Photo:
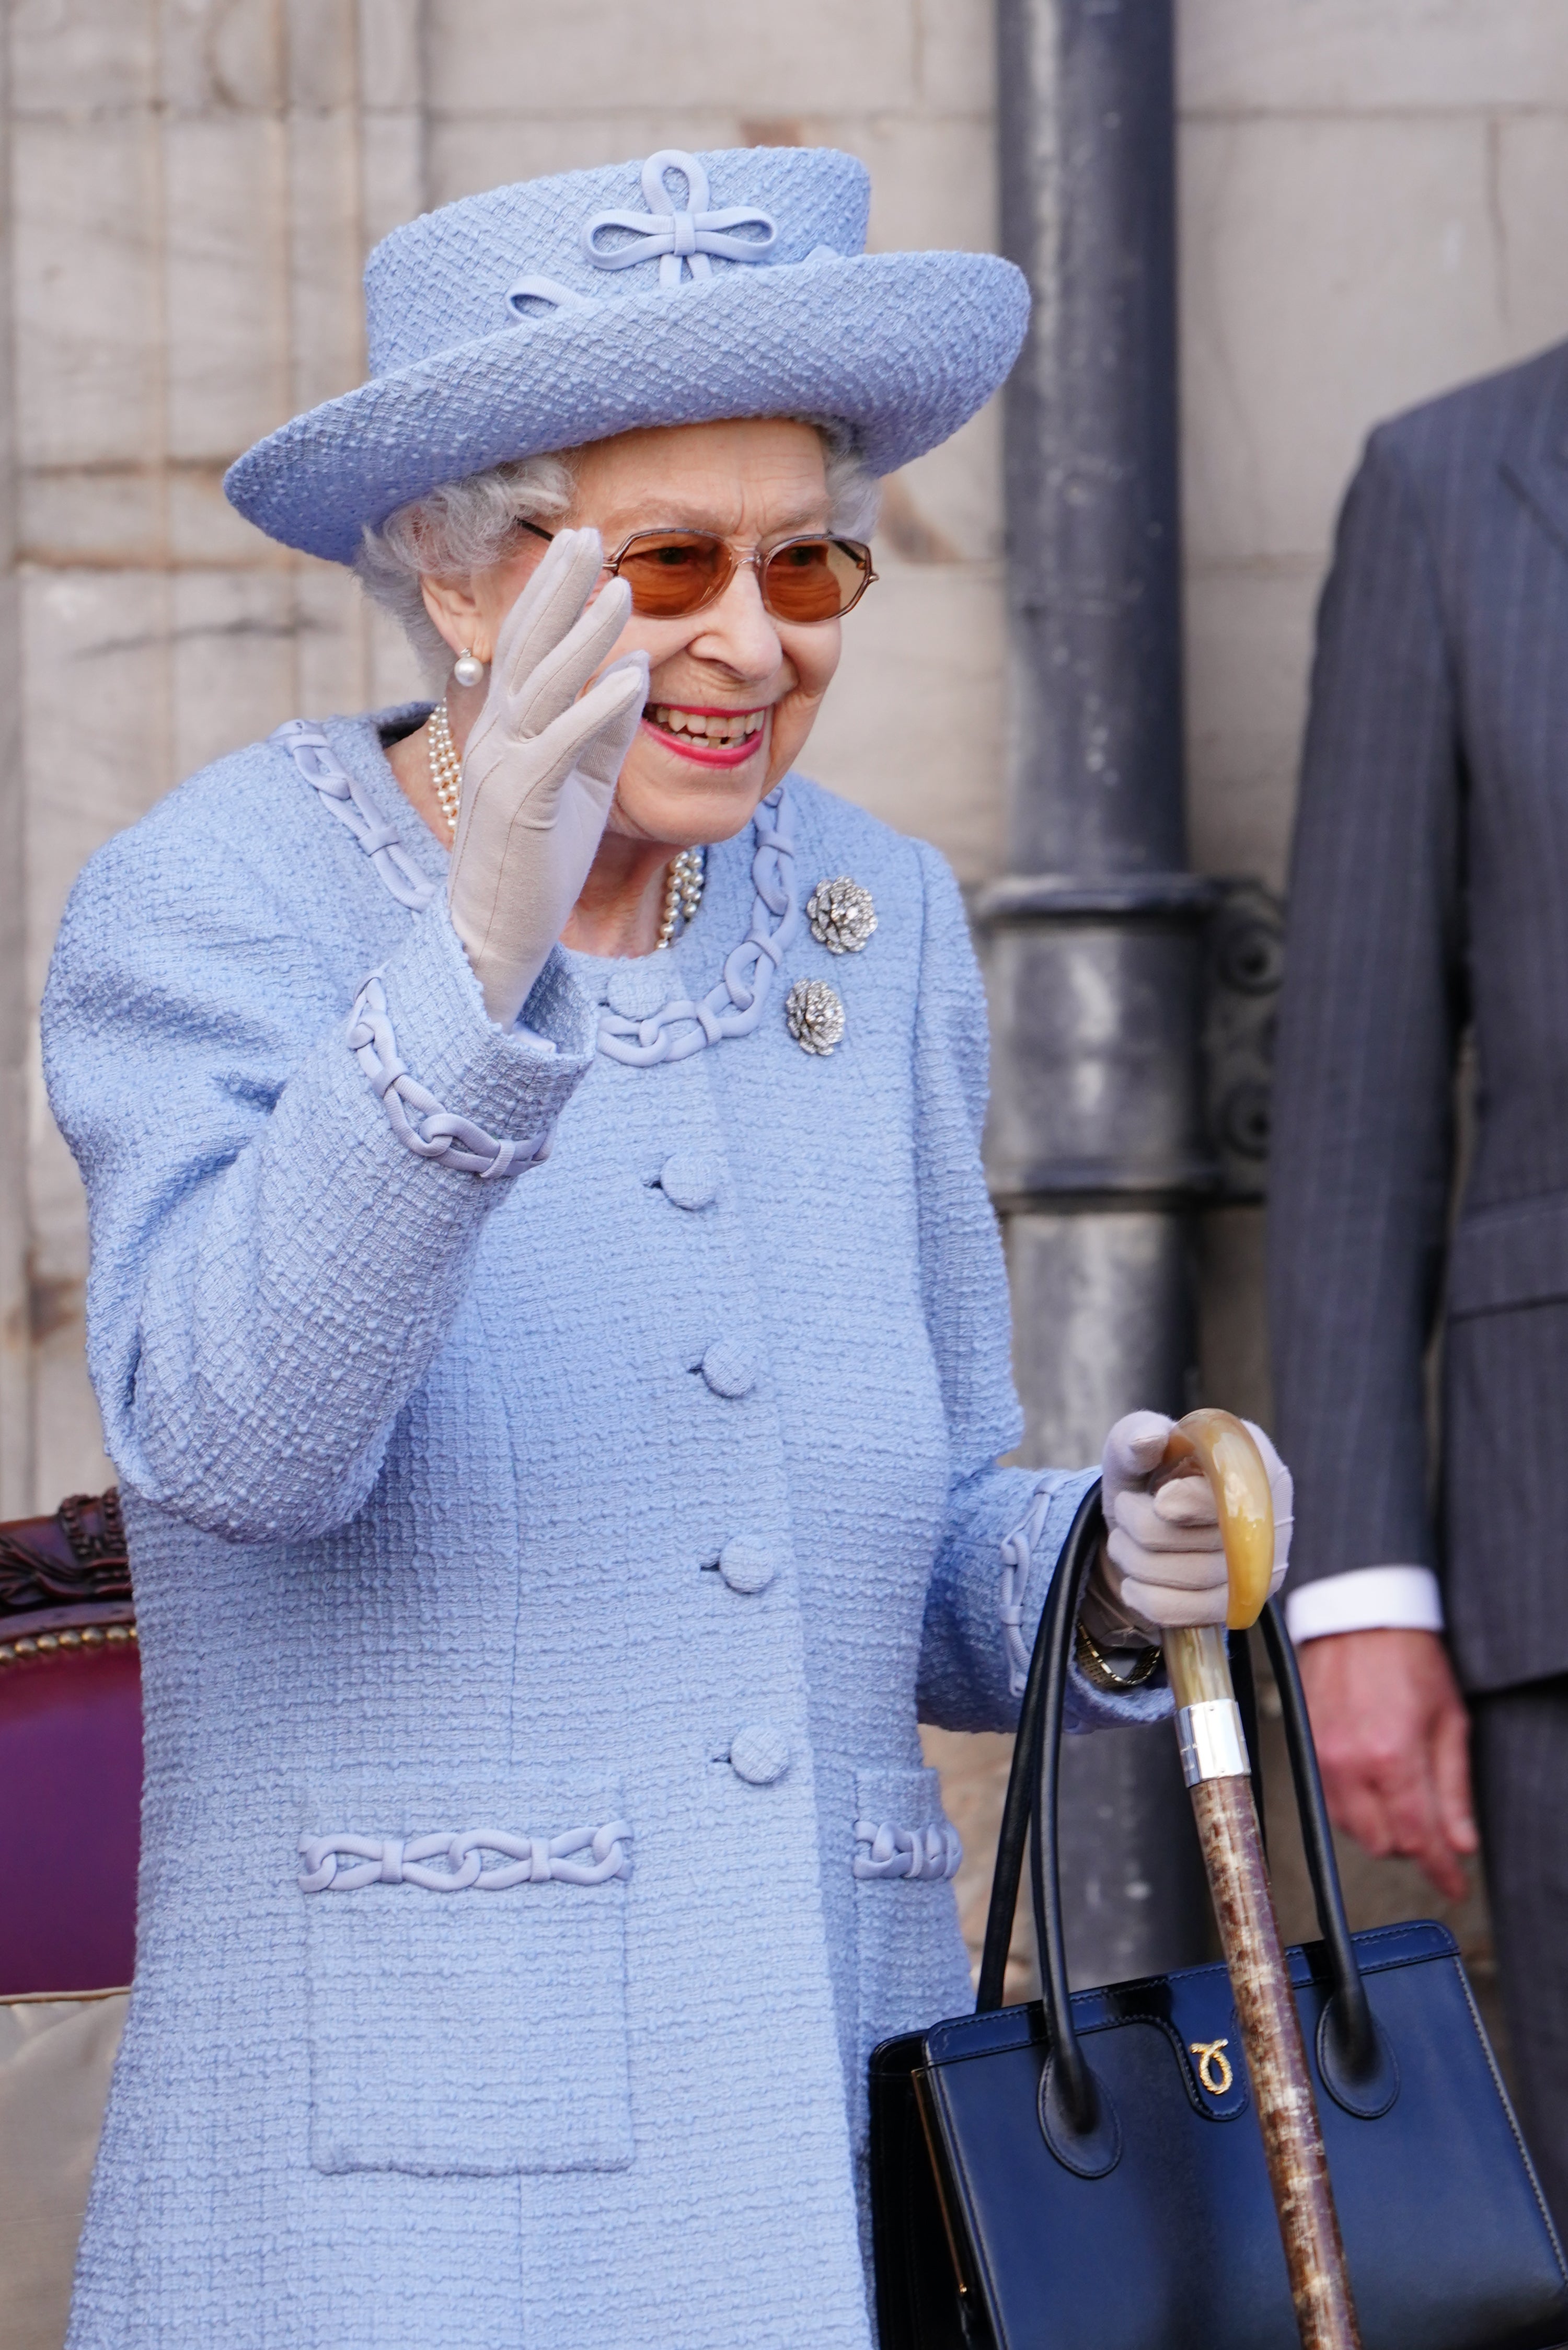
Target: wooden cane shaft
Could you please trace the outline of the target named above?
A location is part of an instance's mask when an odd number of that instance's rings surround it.
[[[1243,1777],[1201,1780],[1189,1791],[1231,1981],[1280,2225],[1303,2350],[1359,2350],[1359,2338],[1301,2029],[1268,1885],[1251,1783]]]
[[[1237,2010],[1303,2350],[1359,2350],[1359,2337],[1300,2022],[1274,1916],[1223,1629],[1212,1625],[1167,1630],[1163,1644],[1200,1843]],[[1226,1413],[1206,1409],[1188,1416],[1172,1433],[1165,1456],[1168,1470],[1195,1460],[1210,1483],[1226,1555],[1230,1627],[1243,1631],[1254,1622],[1268,1595],[1275,1552],[1272,1498],[1263,1458],[1246,1427]]]

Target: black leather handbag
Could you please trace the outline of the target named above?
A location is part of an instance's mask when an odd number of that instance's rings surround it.
[[[1074,1627],[1101,1530],[1097,1488],[1079,1509],[1033,1650],[1007,1799],[976,2012],[880,2045],[870,2061],[871,2155],[877,2306],[882,2350],[1299,2350],[1299,2339],[1227,1973],[1219,1964],[1068,1995],[1056,1862],[1057,1762]],[[1299,1812],[1323,1939],[1288,1953],[1366,2350],[1553,2350],[1568,2342],[1568,2272],[1450,1935],[1428,1921],[1349,1934],[1295,1660],[1277,1608],[1262,1623],[1281,1695]],[[1001,2007],[1001,1983],[1027,1842],[1044,1997],[1023,2007]],[[1093,2130],[1080,2141],[1051,2090],[1051,2056],[1076,2036],[1100,2091]],[[1245,1643],[1233,1640],[1234,1666],[1241,1684]]]

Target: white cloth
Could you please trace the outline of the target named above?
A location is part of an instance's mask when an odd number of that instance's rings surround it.
[[[118,1991],[0,2001],[0,2350],[58,2350],[66,2336],[75,2259],[112,2067],[121,2034],[130,1993]]]
[[[647,654],[634,651],[613,662],[588,691],[583,689],[619,638],[630,609],[630,591],[618,579],[587,603],[602,567],[602,544],[595,530],[558,532],[534,577],[503,623],[493,657],[489,693],[465,744],[460,813],[448,883],[450,916],[481,986],[488,1014],[504,1030],[513,1027],[581,891],[605,827],[619,772],[648,698]]]
[[[1150,1490],[1174,1422],[1162,1414],[1145,1411],[1126,1415],[1107,1436],[1102,1461],[1102,1503],[1108,1531],[1106,1558],[1096,1575],[1099,1619],[1111,1633],[1110,1618],[1137,1638],[1179,1626],[1224,1623],[1227,1612],[1228,1579],[1214,1498],[1206,1478],[1178,1476]],[[1245,1421],[1263,1457],[1274,1507],[1275,1545],[1271,1596],[1279,1588],[1288,1563],[1293,1502],[1292,1477],[1263,1430]]]
[[[1299,1645],[1316,1638],[1358,1630],[1394,1628],[1442,1632],[1444,1622],[1440,1588],[1434,1570],[1419,1565],[1378,1565],[1323,1577],[1291,1592],[1284,1605],[1292,1641]]]

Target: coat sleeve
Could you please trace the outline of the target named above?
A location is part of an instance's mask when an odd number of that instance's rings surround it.
[[[130,1486],[174,1514],[232,1540],[315,1536],[351,1519],[373,1486],[393,1421],[446,1338],[484,1221],[526,1171],[487,1180],[408,1149],[348,1041],[352,1003],[303,917],[210,823],[179,821],[179,796],[93,859],[72,893],[43,1004],[46,1066],[51,1106],[85,1178],[89,1209],[88,1357],[111,1456]],[[549,966],[527,1009],[535,1042],[493,1026],[440,898],[410,920],[382,968],[387,1043],[441,1107],[495,1138],[526,1142],[546,1132],[588,1065],[587,1011],[558,966]]]
[[[916,1146],[924,1313],[940,1378],[949,1435],[950,1481],[944,1536],[928,1594],[917,1696],[920,1719],[939,1727],[966,1731],[1012,1729],[1016,1722],[1026,1660],[1063,1542],[1096,1470],[1042,1471],[998,1466],[998,1456],[1018,1445],[1023,1423],[1011,1375],[1011,1329],[1005,1266],[981,1159],[989,1058],[985,998],[958,888],[942,858],[921,843],[926,912],[916,1036]],[[1068,1727],[1078,1730],[1158,1718],[1170,1709],[1163,1681],[1151,1682],[1120,1699],[1099,1694],[1074,1670],[1068,1698]]]
[[[1464,1008],[1459,845],[1461,780],[1454,688],[1433,562],[1418,500],[1396,442],[1375,434],[1345,502],[1320,615],[1295,839],[1276,1075],[1270,1225],[1270,1297],[1278,1440],[1296,1479],[1292,1587],[1368,1565],[1437,1565],[1428,1506],[1424,1358],[1437,1308],[1452,1164],[1452,1075]]]

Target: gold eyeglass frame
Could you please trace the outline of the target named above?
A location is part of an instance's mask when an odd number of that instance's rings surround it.
[[[686,619],[708,608],[722,598],[743,564],[754,570],[764,609],[789,627],[823,626],[828,619],[843,619],[857,607],[870,586],[879,577],[873,567],[869,545],[830,532],[801,532],[768,545],[736,550],[717,533],[695,530],[684,525],[643,528],[629,535],[602,566],[601,576],[618,577],[620,564],[639,541],[675,536],[705,539],[726,547],[736,558],[735,567],[702,601],[670,618]],[[847,550],[864,565],[863,577],[854,595],[834,614],[818,620],[797,620],[774,612],[767,602],[764,576],[767,564],[792,546],[826,542]],[[549,544],[557,535],[525,518],[517,517],[517,526]]]

